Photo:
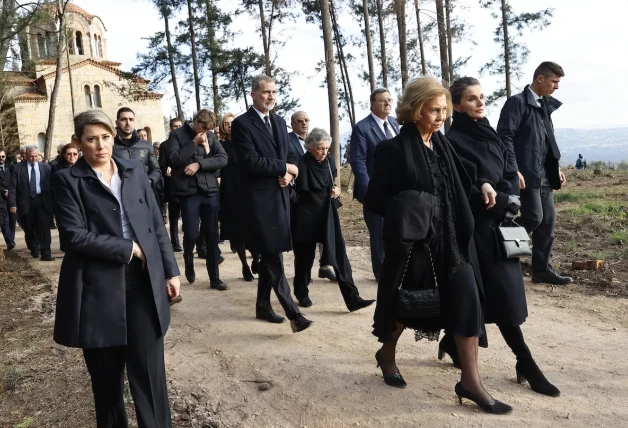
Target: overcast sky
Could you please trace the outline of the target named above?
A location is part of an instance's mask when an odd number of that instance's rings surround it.
[[[531,80],[534,69],[540,62],[549,60],[561,64],[566,74],[555,96],[565,104],[553,115],[555,127],[564,128],[599,128],[628,126],[628,104],[625,100],[628,93],[628,60],[623,49],[618,50],[626,36],[627,0],[604,0],[597,3],[583,0],[509,0],[516,12],[535,11],[549,7],[555,8],[551,25],[542,31],[525,31],[524,40],[531,51],[525,69],[525,78],[514,82],[514,92],[519,91]],[[286,25],[281,35],[286,44],[277,60],[280,66],[300,74],[292,80],[293,96],[300,99],[301,108],[309,113],[313,126],[329,127],[327,92],[320,85],[324,76],[315,74],[314,69],[323,56],[323,44],[319,28],[300,19],[295,23]],[[137,62],[136,55],[146,49],[147,42],[142,39],[164,29],[157,11],[149,0],[109,0],[105,2],[92,0],[75,0],[78,5],[102,18],[107,29],[108,59],[121,62],[123,70],[128,70]],[[470,7],[457,11],[469,25],[471,38],[475,44],[467,42],[454,44],[454,57],[471,54],[471,59],[461,73],[477,77],[480,66],[497,55],[500,48],[493,40],[493,33],[496,23],[488,11],[477,6],[478,0],[460,0]],[[256,31],[257,22],[245,16],[236,18],[234,28],[242,33],[233,41],[234,45],[254,45],[261,51],[261,42]],[[356,101],[368,100],[368,82],[361,82],[355,68],[354,91]],[[172,116],[176,110],[171,90],[164,86],[163,110],[165,116]],[[345,34],[359,34],[359,24],[346,16],[341,22]],[[486,93],[490,93],[498,84],[498,78],[486,75],[480,78]],[[489,118],[495,126],[503,101],[490,110]],[[230,110],[238,114],[244,109],[243,103],[231,103]],[[184,109],[188,115],[194,110],[193,96],[185,104]],[[238,3],[234,0],[219,0],[219,4],[229,9]],[[359,120],[368,113],[367,106],[357,106]],[[411,9],[412,2],[408,2],[408,21],[415,21]],[[341,133],[350,130],[346,119],[341,125]],[[418,57],[409,61],[421,61]]]

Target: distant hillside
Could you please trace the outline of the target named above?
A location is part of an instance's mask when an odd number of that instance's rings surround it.
[[[628,161],[628,128],[591,129],[593,130],[558,128],[556,131],[556,136],[562,155],[561,163],[574,165],[579,153],[583,154],[587,161],[594,161],[599,160],[603,161],[617,163],[623,160]]]

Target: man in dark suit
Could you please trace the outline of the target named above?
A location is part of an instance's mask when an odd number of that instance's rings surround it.
[[[305,139],[308,133],[310,120],[306,112],[302,111],[298,111],[291,116],[291,126],[293,131],[288,134],[290,139],[291,149],[299,158],[305,154]],[[331,266],[321,265],[319,261],[319,267],[318,278],[326,278],[333,282],[337,281],[333,268]],[[322,244],[318,243],[319,253],[322,258]]]
[[[11,214],[18,214],[21,218],[21,224],[25,232],[25,240],[33,258],[39,258],[43,261],[53,261],[54,259],[51,255],[51,235],[50,231],[53,221],[53,212],[52,199],[50,187],[51,169],[48,164],[38,161],[39,151],[38,146],[26,146],[26,161],[21,162],[13,167],[9,184],[9,210]]]
[[[10,174],[11,164],[6,161],[8,161],[5,150],[0,150],[0,198],[5,205],[8,203],[9,194],[8,189],[8,183],[10,180]],[[1,225],[1,230],[7,246],[7,250],[10,251],[15,248],[15,238],[16,218],[16,214],[9,214],[7,209],[7,215]]]
[[[290,228],[290,202],[288,186],[298,174],[296,155],[291,151],[285,120],[271,112],[275,106],[276,88],[274,80],[262,74],[253,79],[251,96],[253,100],[253,106],[245,113],[235,119],[232,126],[232,139],[238,160],[243,198],[246,247],[254,254],[261,254],[256,307],[256,318],[279,324],[285,319],[273,311],[270,302],[271,289],[274,289],[279,301],[291,323],[292,331],[297,332],[307,329],[312,323],[302,315],[292,298],[290,288],[285,276],[282,253],[293,249]]]
[[[374,153],[376,145],[383,140],[391,139],[399,133],[399,126],[395,118],[389,115],[392,108],[392,99],[388,90],[384,88],[377,88],[370,95],[370,106],[371,114],[356,124],[352,130],[350,142],[350,162],[355,179],[354,186],[354,198],[363,204],[374,164]],[[384,258],[383,235],[383,217],[377,215],[363,207],[363,215],[369,231],[371,256],[373,269],[376,280],[379,280]]]
[[[180,207],[178,197],[170,195],[170,185],[172,166],[167,155],[167,145],[165,141],[159,153],[158,159],[161,171],[164,178],[164,198],[168,208],[168,217],[170,232],[170,240],[174,251],[179,252],[183,251],[179,238],[179,227]],[[181,119],[177,118],[171,119],[169,124],[170,132],[171,133],[176,129],[181,128],[183,124]]]
[[[570,277],[561,275],[552,269],[550,260],[554,239],[556,216],[553,191],[559,190],[566,180],[558,165],[561,156],[554,133],[551,114],[563,104],[552,96],[564,74],[562,67],[554,62],[542,62],[535,71],[532,84],[525,87],[523,92],[510,97],[504,104],[497,127],[498,134],[508,149],[510,167],[518,171],[520,188],[521,206],[520,216],[515,220],[532,235],[533,252],[532,259],[532,281],[536,283],[547,283],[557,285],[566,285],[574,280]]]

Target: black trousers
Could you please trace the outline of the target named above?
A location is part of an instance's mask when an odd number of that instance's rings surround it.
[[[15,239],[16,221],[17,215],[15,214],[8,213],[3,224],[1,226],[1,230],[4,238],[6,246],[7,245],[15,244]]]
[[[293,242],[294,261],[295,265],[294,293],[298,300],[308,297],[309,291],[308,287],[309,283],[310,274],[315,258],[316,242]],[[351,269],[348,258],[345,253],[344,259],[338,263],[338,268],[333,268],[337,278],[340,290],[346,305],[349,307],[359,298],[359,292],[353,281]]]
[[[259,268],[258,287],[256,307],[256,312],[260,314],[265,314],[273,310],[270,303],[270,298],[271,290],[275,291],[277,297],[285,312],[287,317],[291,320],[295,318],[300,312],[291,296],[290,288],[285,275],[283,260],[283,255],[279,253],[277,254],[262,254],[260,259]]]
[[[124,373],[125,365],[135,408],[139,428],[172,428],[165,371],[163,338],[161,334],[150,282],[147,271],[142,269],[139,260],[135,259],[127,266],[126,279],[127,288],[126,303],[127,346],[90,349],[83,349],[86,365],[91,378],[98,428],[127,428],[128,424],[124,403]]]
[[[47,211],[44,207],[41,195],[32,198],[29,210],[27,214],[21,215],[21,224],[25,232],[25,238],[27,246],[31,251],[40,251],[45,255],[50,255],[51,251],[51,234],[50,229],[52,225],[52,214]]]
[[[179,235],[179,219],[181,211],[180,205],[178,200],[169,199],[171,200],[168,203],[168,216],[170,232],[170,240],[173,247],[180,246]]]
[[[215,282],[220,281],[218,264],[219,254],[218,242],[219,240],[218,221],[219,207],[219,199],[218,194],[212,195],[196,194],[196,195],[180,198],[180,202],[183,225],[183,235],[184,258],[189,259],[193,259],[193,253],[194,247],[200,234],[200,222],[202,221],[205,225],[204,231],[205,233],[207,253],[206,262],[207,270],[210,281]]]
[[[536,272],[545,272],[549,270],[550,266],[550,260],[554,239],[554,233],[556,218],[553,191],[551,187],[543,186],[538,189],[524,189],[520,191],[521,205],[520,215],[515,221],[525,228],[528,233],[532,233],[532,269]]]
[[[383,239],[383,217],[380,216],[370,211],[363,207],[363,213],[366,225],[369,231],[370,246],[372,265],[374,275],[377,280],[380,278],[385,255]]]

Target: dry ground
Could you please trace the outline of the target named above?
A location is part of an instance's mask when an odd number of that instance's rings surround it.
[[[609,236],[625,229],[625,219],[618,218],[611,232],[583,236],[572,249],[564,245],[568,232],[559,228],[556,245],[563,253],[555,264],[565,269],[572,255],[590,256],[591,251],[607,251],[611,264],[604,272],[582,275],[577,283],[560,289],[527,284],[530,316],[523,329],[539,365],[564,393],[558,398],[542,397],[515,383],[514,360],[493,325],[488,327],[490,349],[480,351],[480,369],[488,389],[498,398],[516,407],[510,416],[492,416],[478,412],[473,404],[458,406],[453,390],[458,374],[448,361],[437,361],[435,343],[415,342],[408,332],[401,338],[398,364],[409,385],[404,391],[386,387],[375,365],[374,354],[379,346],[370,332],[373,307],[354,314],[347,313],[336,285],[317,279],[310,289],[314,306],[304,311],[316,324],[306,332],[292,335],[288,324],[272,325],[254,319],[255,285],[242,281],[237,256],[222,246],[226,261],[221,267],[221,275],[231,288],[225,292],[210,291],[201,260],[197,260],[197,283],[183,286],[184,301],[173,309],[172,326],[166,338],[167,367],[177,427],[300,427],[317,428],[340,427],[623,427],[628,426],[628,301],[617,296],[624,296],[626,264],[622,263],[623,245]],[[25,251],[19,252],[23,260],[13,256],[0,264],[4,300],[0,314],[0,427],[94,427],[89,384],[79,351],[56,346],[51,339],[53,297],[60,260],[53,263],[31,261]],[[370,258],[359,206],[344,195],[343,220],[356,281],[363,297],[375,298],[377,284],[371,279]],[[572,220],[576,232],[586,231],[578,216],[592,213],[566,212],[561,202],[558,222]],[[289,279],[293,270],[291,254],[286,254],[286,269]],[[565,190],[581,195],[583,185],[576,185]],[[257,389],[262,381],[270,382],[271,388],[265,392]],[[592,217],[585,221],[587,226],[606,220]],[[565,202],[579,209],[586,201]],[[606,287],[599,286],[608,275],[613,276]],[[55,232],[53,248],[58,249]]]

